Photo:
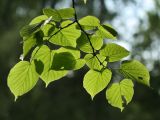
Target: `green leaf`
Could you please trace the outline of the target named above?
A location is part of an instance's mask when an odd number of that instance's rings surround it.
[[[44,8],[43,11],[44,15],[48,16],[49,17],[53,16],[52,17],[52,18],[54,21],[59,22],[63,19],[67,19],[75,17],[74,16],[75,12],[73,8],[66,8],[57,10],[49,8]]]
[[[36,45],[41,45],[43,42],[43,37],[44,35],[42,31],[39,31],[30,37],[26,38],[24,36],[23,45],[23,57],[25,57],[30,50]]]
[[[59,79],[65,76],[68,72],[67,70],[56,70],[52,69],[53,59],[55,52],[55,51],[50,50],[47,46],[43,45],[44,46],[38,47],[34,50],[32,55],[32,59],[36,59],[34,60],[39,61],[43,63],[44,67],[43,71],[40,77],[41,77],[41,78],[46,84],[46,86],[51,82]]]
[[[103,65],[106,66],[108,64],[104,61],[105,59],[106,58],[98,54],[97,56],[98,58],[97,60],[96,56],[94,56],[91,54],[87,54],[84,58],[88,67],[91,69],[97,70],[101,70],[103,68]],[[102,65],[101,65],[99,61],[98,60],[98,59],[104,64]]]
[[[112,40],[116,39],[116,37],[118,33],[115,31],[117,30],[115,30],[109,25],[103,25],[99,26],[97,31],[96,32],[97,35],[101,36],[101,38],[114,39]]]
[[[48,36],[54,31],[55,27],[55,23],[52,21],[53,22],[50,21],[51,24],[48,24],[42,25],[40,29],[43,31],[44,35],[44,36]],[[47,21],[49,19],[46,15],[42,15],[37,17],[36,17],[30,22],[30,26],[31,25],[42,23],[44,24],[46,20]]]
[[[147,69],[143,64],[136,60],[130,60],[128,61],[123,61],[120,68],[120,72],[127,78],[131,78],[129,79],[135,80],[145,85],[150,86],[150,77],[149,73]]]
[[[34,62],[30,63],[26,61],[21,61],[15,65],[11,70],[8,76],[8,78],[7,82],[9,87],[11,91],[15,96],[15,99],[17,99],[17,97],[22,95],[26,93],[32,89],[36,84],[38,80],[39,75],[38,75],[36,71]]]
[[[49,17],[53,16],[52,17],[52,19],[57,22],[60,22],[61,21],[61,17],[58,11],[58,10],[53,9],[49,8],[44,8],[43,10],[43,14]]]
[[[108,24],[103,24],[105,25],[102,25],[104,29],[110,33],[111,34],[113,34],[111,35],[115,37],[119,34],[118,33],[112,26]]]
[[[31,25],[27,25],[23,27],[20,31],[20,35],[23,37],[28,37],[39,31],[41,26],[43,23],[42,21],[41,23],[39,23]]]
[[[82,68],[85,64],[85,60],[84,59],[80,59],[80,51],[75,48],[67,47],[61,47],[60,50],[59,48],[57,52],[59,53],[68,52],[74,56],[74,57],[73,61],[68,61],[68,63],[66,64],[75,63],[74,66],[73,66],[69,69],[76,70]]]
[[[82,68],[85,64],[86,63],[84,59],[76,59],[76,63],[73,70],[77,70]]]
[[[80,51],[75,48],[69,47],[63,47],[59,48],[57,52],[60,53],[64,52],[68,52],[72,54],[75,58],[75,59],[79,59],[80,57]]]
[[[39,48],[41,49],[36,48],[33,53],[32,58],[34,55],[34,59],[38,60],[36,61],[41,61],[44,65],[44,69],[41,75],[42,81],[43,79],[46,83],[46,86],[51,82],[61,78],[65,76],[68,72],[67,70],[71,70],[72,69],[74,70],[79,69],[84,66],[85,63],[84,60],[80,59],[80,51],[74,48],[67,47],[65,48],[59,48],[61,49],[51,51],[47,46],[44,45]],[[37,53],[36,54],[36,55],[33,54]],[[38,52],[36,51],[38,50]]]
[[[112,74],[110,70],[106,69],[102,71],[97,71],[91,70],[88,72],[86,74],[84,78],[83,85],[87,92],[91,95],[91,96],[93,100],[94,96],[104,89],[108,84],[110,82]]]
[[[93,16],[88,16],[81,18],[79,21],[79,23],[83,26],[92,27],[96,27],[100,26],[100,22],[99,19]]]
[[[52,69],[59,70],[70,70],[74,69],[75,63],[76,65],[76,60],[72,54],[68,52],[62,52],[60,53],[55,53],[53,58],[53,62]]]
[[[134,92],[133,86],[134,86],[132,81],[128,79],[125,79],[123,80],[119,83],[114,83],[111,85],[112,86],[108,88],[106,92],[106,97],[108,101],[108,103],[115,107],[120,108],[122,112],[123,108],[124,110],[125,105],[127,105],[132,99]]]
[[[118,61],[125,57],[129,55],[129,51],[127,50],[123,47],[114,43],[109,43],[105,45],[100,51],[100,53],[101,55],[106,57],[107,61],[112,62]]]
[[[49,18],[45,15],[41,15],[37,17],[36,17],[31,21],[29,25],[32,25],[37,24],[48,19]]]
[[[36,38],[33,36],[30,37],[25,40],[24,39],[23,48],[23,56],[25,57],[30,50],[36,45]]]
[[[50,35],[54,32],[55,28],[55,23],[51,22],[50,23],[52,24],[46,24],[46,25],[41,27],[42,32],[43,30],[44,36],[46,36],[48,39]]]
[[[89,40],[85,34],[83,32],[80,37],[77,41],[77,47],[82,51],[88,53],[93,53],[93,50],[90,44]],[[94,49],[97,50],[98,50],[102,47],[103,43],[103,39],[95,35],[91,35],[93,36],[90,36],[90,40]]]
[[[50,38],[50,42],[57,45],[66,46],[76,47],[76,40],[80,37],[81,33],[81,31],[76,29],[76,26],[73,24],[71,25],[66,28],[60,30],[57,34],[53,35],[51,39]],[[67,25],[66,24],[68,25],[70,22],[71,24],[71,21],[67,21],[63,22],[61,26],[63,27]]]
[[[72,8],[66,8],[58,10],[59,13],[62,19],[66,19],[73,18],[75,13],[74,9]]]

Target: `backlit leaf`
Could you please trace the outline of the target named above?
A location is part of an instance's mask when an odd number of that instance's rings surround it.
[[[133,86],[133,82],[132,81],[128,79],[125,79],[123,80],[119,83],[114,83],[107,89],[106,93],[106,97],[108,101],[108,103],[115,107],[117,107],[121,109],[121,112],[124,108],[126,104],[127,105],[132,99],[134,92]]]
[[[118,33],[112,26],[108,24],[103,24],[105,25],[102,25],[104,29],[114,36],[116,37],[118,34]]]
[[[120,72],[127,78],[129,78],[133,80],[135,80],[145,85],[150,86],[150,77],[149,73],[147,69],[143,64],[136,60],[130,60],[128,61],[123,61],[120,68]]]
[[[31,25],[27,25],[23,27],[20,31],[21,38],[22,37],[29,37],[33,34],[40,30],[40,28],[43,23],[42,21],[41,23],[39,23]]]
[[[114,43],[109,43],[105,45],[100,51],[100,53],[101,55],[106,57],[107,61],[112,62],[118,61],[125,57],[129,55],[129,51],[127,50],[123,47]]]
[[[55,23],[53,21],[49,23],[52,23],[50,24],[46,24],[41,26],[41,30],[43,31],[44,35],[44,36],[48,36],[49,35],[54,31],[55,27]],[[49,18],[45,15],[41,15],[41,16],[36,17],[31,21],[29,25],[32,25],[42,23],[44,24],[46,20],[47,21],[49,19],[51,18]]]
[[[29,24],[29,25],[33,25],[39,23],[48,19],[49,18],[45,15],[41,15],[37,17],[36,17],[33,19],[32,20]]]
[[[23,45],[23,56],[25,57],[30,50],[36,45],[41,45],[43,42],[43,37],[44,35],[42,31],[40,31],[36,33],[30,37],[26,38],[24,36]]]
[[[36,39],[33,35],[32,37],[30,37],[25,40],[24,39],[23,46],[23,56],[25,57],[27,54],[31,49],[32,48],[36,45]]]
[[[52,15],[52,19],[57,22],[59,22],[63,19],[67,19],[75,17],[74,16],[75,12],[73,8],[65,8],[57,10],[56,9],[48,8],[44,8],[43,11],[44,15],[49,16],[47,17],[51,17]]]
[[[113,39],[113,40],[117,38],[116,37],[118,33],[109,25],[101,25],[100,27],[99,25],[97,32],[96,30],[96,34],[102,37],[102,38]]]
[[[80,37],[81,33],[81,31],[76,29],[76,27],[74,24],[69,26],[68,27],[61,30],[56,34],[52,36],[52,39],[51,37],[50,42],[53,42],[51,43],[59,45],[63,46],[67,46],[76,47],[76,40]],[[62,23],[62,26],[67,23],[68,24],[71,22],[66,21]]]
[[[85,64],[86,63],[84,59],[76,59],[76,63],[73,70],[77,70],[83,67]]]
[[[106,66],[107,65],[106,62],[104,61],[105,60],[105,57],[102,56],[98,54],[97,57],[92,55],[92,54],[87,54],[84,58],[86,62],[87,65],[90,69],[94,69],[94,70],[101,70],[103,68],[103,65]],[[103,65],[100,64],[99,60],[101,61],[101,63],[103,63]],[[97,58],[98,57],[98,59]],[[99,60],[98,59],[99,59]]]
[[[39,75],[38,75],[36,71],[34,62],[30,63],[26,61],[21,61],[15,65],[11,70],[8,76],[7,82],[9,87],[11,91],[15,96],[15,98],[24,94],[31,90],[36,84],[38,80]]]
[[[93,27],[97,27],[101,24],[100,23],[99,19],[93,16],[88,16],[81,18],[79,21],[79,23],[83,26]]]
[[[71,53],[74,57],[75,59],[74,58],[72,62],[75,63],[73,67],[72,66],[72,70],[76,70],[82,68],[85,64],[85,60],[84,59],[80,59],[80,55],[81,57],[80,52],[80,51],[75,48],[67,47],[60,47],[62,48],[58,49],[57,53],[58,51],[58,53],[67,52]],[[70,62],[72,61],[67,61]]]
[[[84,76],[83,86],[90,95],[91,95],[91,96],[93,100],[94,96],[104,89],[108,84],[110,82],[112,74],[110,70],[106,69],[102,71],[98,71],[90,70],[90,71],[86,73],[85,78]]]
[[[90,44],[89,40],[86,35],[82,33],[80,37],[78,38],[77,43],[77,47],[82,51],[88,53],[93,53],[93,50]],[[89,36],[90,38],[90,40],[94,49],[97,50],[98,50],[102,47],[103,43],[103,39],[95,35]]]
[[[43,14],[49,17],[53,16],[52,17],[52,19],[57,22],[61,21],[61,17],[59,13],[57,12],[59,11],[51,8],[44,8],[43,10]]]
[[[74,9],[72,8],[66,8],[58,10],[59,13],[62,19],[66,19],[73,18],[75,13]]]
[[[35,60],[38,61],[42,62],[44,66],[44,69],[40,77],[41,77],[41,78],[46,84],[46,86],[51,82],[59,79],[65,76],[68,72],[69,71],[63,70],[56,70],[52,69],[53,59],[55,53],[56,52],[51,50],[46,46],[44,45],[39,48],[37,47],[33,52],[32,58],[34,57]]]

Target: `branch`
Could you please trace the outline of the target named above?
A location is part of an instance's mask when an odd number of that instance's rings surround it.
[[[92,44],[88,33],[83,29],[78,20],[77,14],[75,6],[75,0],[72,0],[72,6],[75,11],[74,18],[75,16],[75,21],[81,30],[86,36],[92,49],[92,53],[94,57],[95,56],[99,62],[101,66],[102,65],[105,69],[104,63],[103,65],[103,62],[101,62],[96,53],[94,48]]]

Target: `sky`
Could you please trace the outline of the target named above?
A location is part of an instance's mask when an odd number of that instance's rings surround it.
[[[135,0],[135,3],[134,3],[130,1],[128,3],[124,4],[122,4],[121,0],[106,0],[106,5],[109,10],[114,13],[115,12],[119,13],[117,14],[119,15],[115,17],[111,24],[114,26],[120,35],[120,39],[124,41],[125,41],[125,45],[126,45],[128,40],[128,45],[126,47],[130,50],[131,50],[131,44],[134,40],[133,36],[138,30],[140,25],[144,28],[142,29],[147,29],[148,27],[148,21],[147,12],[152,11],[155,9],[154,0]],[[143,26],[140,22],[141,19],[143,22]]]
[[[119,44],[131,51],[133,50],[133,48],[132,46],[136,43],[134,42],[139,43],[144,42],[142,37],[135,41],[134,34],[138,33],[140,28],[144,31],[148,29],[149,25],[147,13],[150,12],[155,12],[156,11],[155,2],[154,0],[134,0],[134,2],[130,0],[128,0],[128,2],[124,4],[123,5],[122,0],[106,0],[106,2],[105,3],[107,8],[112,12],[118,13],[118,16],[117,16],[113,19],[111,23],[113,27],[117,30],[120,36],[120,37],[117,42]],[[152,42],[151,48],[155,48],[151,50],[150,49],[148,50],[143,51],[142,56],[143,59],[145,59],[147,67],[150,71],[153,69],[153,64],[151,63],[155,62],[153,61],[159,59],[160,53],[160,49],[158,45],[160,44],[158,38],[153,38],[154,40],[154,42]],[[137,57],[138,60],[140,60],[140,56],[139,58]]]

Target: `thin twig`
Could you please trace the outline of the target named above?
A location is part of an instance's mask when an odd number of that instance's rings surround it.
[[[74,18],[75,16],[75,21],[81,30],[86,36],[92,49],[92,53],[94,57],[95,56],[96,57],[100,64],[101,65],[105,68],[107,66],[104,66],[103,62],[101,62],[96,53],[91,41],[88,33],[83,29],[78,20],[77,14],[75,6],[75,0],[72,0],[72,6],[75,11]]]

